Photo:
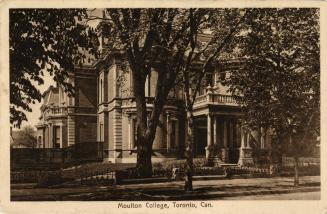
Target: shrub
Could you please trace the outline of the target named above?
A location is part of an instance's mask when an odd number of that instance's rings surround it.
[[[185,168],[186,160],[187,159],[182,159],[178,160],[169,160],[153,164],[153,169],[159,170],[158,169],[166,170],[170,170],[174,168],[178,168],[183,169]],[[204,158],[194,158],[193,161],[193,167],[201,167],[206,165],[206,159]]]
[[[194,175],[223,175],[225,171],[226,170],[222,167],[195,167],[194,170]]]
[[[179,169],[180,174],[183,174],[185,170],[186,159],[182,159],[180,160],[169,160],[153,164],[153,176],[156,177],[165,176],[169,178],[172,176],[172,172],[173,168],[179,168],[180,170]],[[206,159],[204,158],[194,158],[193,161],[193,165],[194,169],[204,167],[206,166]]]

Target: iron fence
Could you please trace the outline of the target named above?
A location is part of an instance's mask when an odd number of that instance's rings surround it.
[[[21,165],[46,164],[58,164],[82,161],[102,161],[104,156],[103,153],[103,142],[83,142],[64,148],[11,148],[10,152],[11,156],[10,160],[12,165],[23,164]]]

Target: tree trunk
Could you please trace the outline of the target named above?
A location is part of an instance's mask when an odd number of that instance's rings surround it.
[[[281,173],[283,166],[283,151],[284,153],[283,143],[281,137],[278,137],[277,154],[276,152],[277,158],[277,172],[280,173]]]
[[[136,167],[138,176],[143,177],[151,177],[152,173],[151,155],[152,153],[152,142],[146,137],[147,127],[147,112],[145,96],[144,92],[145,90],[144,84],[145,78],[140,76],[133,73],[134,94],[135,98],[136,105],[137,127],[137,137],[136,141],[137,151],[137,163]]]
[[[299,186],[299,165],[298,167],[299,163],[299,159],[297,155],[295,155],[294,158],[294,186],[297,186],[295,187]]]
[[[295,143],[296,141],[293,142],[293,137],[291,133],[290,138],[290,145],[293,146],[294,150],[293,152],[295,152],[294,157],[294,186],[299,186],[299,166],[298,168],[299,162],[298,151],[296,143]]]
[[[185,176],[185,185],[184,187],[185,191],[192,191],[193,189],[192,179],[193,173],[193,144],[194,140],[193,135],[193,116],[192,111],[187,110],[187,128],[186,147],[185,155],[186,157]]]
[[[152,175],[152,164],[151,160],[152,152],[152,143],[148,140],[142,136],[139,136],[138,140],[137,138],[137,143],[138,147],[137,148],[137,163],[136,167],[137,171],[139,177],[151,177]]]

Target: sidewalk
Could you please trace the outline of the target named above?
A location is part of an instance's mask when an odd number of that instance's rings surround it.
[[[184,181],[138,184],[130,184],[111,186],[106,185],[86,186],[77,186],[58,188],[41,188],[25,187],[21,185],[16,185],[12,186],[11,195],[11,200],[31,200],[35,201],[42,200],[86,200],[129,200],[133,201],[140,200],[172,200],[176,201],[181,200],[190,200],[221,199],[228,200],[228,197],[232,197],[252,195],[263,195],[287,193],[320,192],[320,176],[308,176],[300,178],[300,187],[293,187],[293,177],[254,178],[216,179],[214,177],[204,180],[197,178],[193,181],[194,191],[187,194],[183,189]]]

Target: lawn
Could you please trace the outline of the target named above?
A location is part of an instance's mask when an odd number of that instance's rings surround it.
[[[116,163],[100,162],[96,162],[94,163],[89,163],[78,165],[72,167],[66,168],[61,169],[61,174],[63,178],[70,179],[76,179],[80,178],[83,173],[92,174],[92,173],[105,172],[111,172],[119,170],[122,170],[135,167],[137,165],[134,163]]]

